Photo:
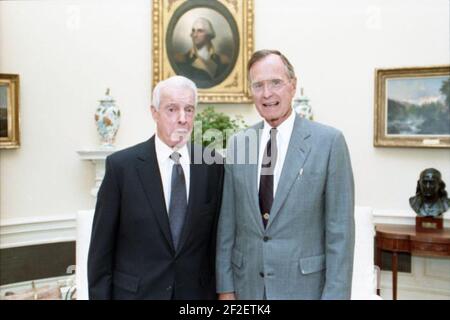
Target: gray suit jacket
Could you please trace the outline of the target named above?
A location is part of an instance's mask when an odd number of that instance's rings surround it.
[[[232,137],[228,146],[225,170],[224,190],[218,230],[216,267],[217,293],[235,292],[238,299],[263,299],[264,293],[268,299],[350,299],[353,261],[354,237],[354,182],[348,150],[342,133],[335,129],[296,116],[293,130],[267,227],[264,229],[259,208],[257,178],[258,165],[253,154],[259,147],[259,130],[263,128],[262,122]],[[241,142],[256,134],[257,143],[243,147]]]

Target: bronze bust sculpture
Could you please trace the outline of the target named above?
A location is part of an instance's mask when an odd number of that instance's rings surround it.
[[[450,199],[447,198],[447,193],[445,190],[445,184],[442,180],[441,173],[437,170],[433,168],[429,168],[422,171],[419,179],[417,183],[416,195],[410,198],[409,201],[411,208],[416,212],[418,216],[427,217],[437,217],[448,210],[450,206]]]

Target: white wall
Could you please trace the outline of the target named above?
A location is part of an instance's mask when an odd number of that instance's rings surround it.
[[[93,183],[93,165],[79,160],[76,150],[95,146],[98,141],[93,120],[94,111],[106,87],[110,87],[123,115],[116,143],[122,148],[147,139],[154,131],[154,125],[149,113],[151,68],[151,0],[61,1],[0,1],[0,72],[21,74],[21,149],[0,151],[0,220],[74,213],[95,206],[88,192]],[[255,48],[277,48],[288,56],[296,69],[301,85],[311,100],[316,120],[337,127],[344,132],[350,149],[354,168],[358,204],[371,206],[376,209],[409,210],[408,199],[414,193],[418,172],[427,167],[437,167],[442,173],[444,179],[450,187],[450,150],[373,148],[374,68],[444,64],[449,63],[449,0],[383,0],[377,1],[343,0],[339,1],[255,0]],[[249,124],[259,119],[251,105],[221,105],[218,109],[232,114],[243,114]]]
[[[344,132],[351,152],[356,184],[356,200],[358,204],[371,206],[377,209],[409,209],[408,198],[415,193],[415,187],[419,172],[426,167],[437,167],[442,173],[445,181],[450,185],[450,150],[373,148],[374,68],[449,64],[449,1],[403,0],[365,1],[355,0],[333,1],[279,1],[284,4],[275,9],[269,1],[256,0],[256,37],[255,41],[257,49],[268,47],[280,48],[290,58],[311,101],[317,120],[339,128]]]
[[[21,96],[21,147],[17,150],[0,150],[0,219],[5,219],[46,215],[66,214],[93,207],[95,202],[88,192],[93,185],[94,170],[91,164],[80,160],[76,150],[96,146],[98,139],[93,118],[99,99],[104,95],[106,87],[110,87],[123,116],[116,143],[120,146],[127,146],[143,140],[152,134],[154,126],[148,111],[151,64],[150,25],[150,1],[8,1],[0,3],[0,71],[20,74]]]

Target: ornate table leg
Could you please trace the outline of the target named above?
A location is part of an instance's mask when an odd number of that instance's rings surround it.
[[[382,265],[382,250],[381,248],[377,246],[376,249],[376,265],[378,266],[379,270],[380,274],[381,273]],[[379,284],[377,280],[377,288],[376,291],[377,295],[381,296],[380,291],[381,284],[380,282]],[[377,277],[381,276],[377,274]]]
[[[397,252],[394,251],[392,255],[392,268],[393,294],[393,300],[397,300],[397,276],[398,260],[398,256]]]

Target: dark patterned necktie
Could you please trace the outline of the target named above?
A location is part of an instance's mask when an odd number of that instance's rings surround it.
[[[172,168],[171,185],[171,192],[169,210],[169,220],[171,231],[173,243],[175,250],[177,250],[181,234],[182,228],[184,224],[187,208],[187,199],[185,179],[183,169],[179,161],[181,156],[178,152],[175,152],[170,155],[170,157],[175,163]]]
[[[264,227],[266,227],[270,216],[270,212],[272,205],[274,197],[274,171],[277,159],[278,150],[277,149],[277,141],[276,139],[277,129],[273,127],[270,131],[270,137],[265,148],[262,160],[261,166],[261,170],[259,192],[259,203]]]

